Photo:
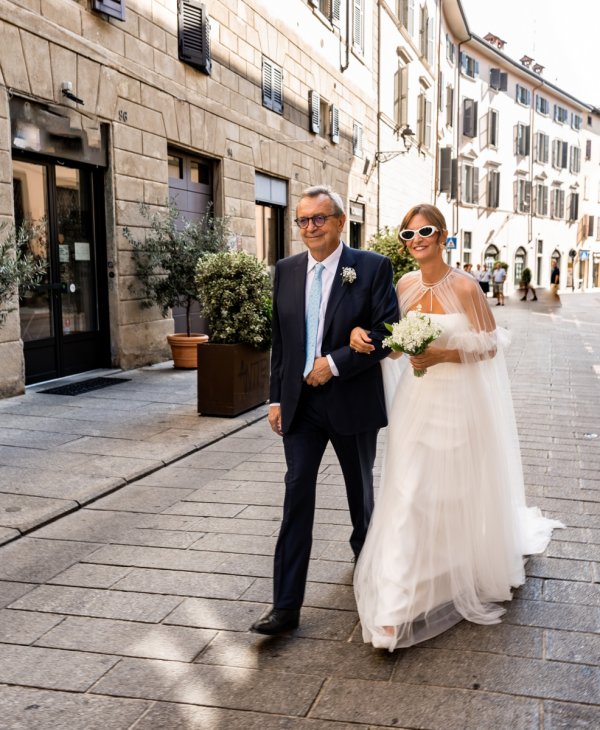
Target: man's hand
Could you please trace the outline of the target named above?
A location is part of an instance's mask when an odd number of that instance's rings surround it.
[[[318,386],[323,385],[330,380],[333,376],[327,357],[317,357],[314,363],[313,369],[306,378],[306,384],[313,386]]]
[[[268,417],[268,421],[273,431],[280,436],[284,435],[281,429],[281,407],[277,405],[273,405],[269,407]]]

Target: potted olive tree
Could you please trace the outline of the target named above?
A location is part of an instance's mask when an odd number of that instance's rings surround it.
[[[0,236],[4,240],[0,240],[0,326],[5,322],[8,314],[16,309],[12,303],[16,296],[17,292],[25,292],[32,289],[40,283],[45,271],[44,263],[30,254],[28,245],[30,240],[35,234],[34,228],[26,224],[16,227],[3,222],[0,226]]]
[[[176,207],[170,202],[162,212],[151,212],[147,205],[140,205],[141,214],[149,223],[144,240],[136,239],[128,227],[122,232],[131,246],[136,269],[136,275],[141,288],[141,306],[148,308],[157,305],[163,317],[170,316],[172,309],[177,306],[182,307],[186,314],[186,333],[167,336],[173,354],[174,366],[178,368],[195,368],[197,364],[197,344],[208,339],[207,334],[191,332],[191,308],[197,299],[196,268],[199,259],[206,255],[226,250],[231,233],[228,218],[214,216],[210,209],[197,220],[190,221],[183,218]],[[132,284],[131,290],[136,292],[136,285]]]
[[[235,416],[268,400],[269,383],[272,306],[272,286],[266,265],[244,251],[228,251],[203,257],[198,262],[196,279],[200,303],[209,327],[210,341],[198,346],[198,412],[206,415]]]

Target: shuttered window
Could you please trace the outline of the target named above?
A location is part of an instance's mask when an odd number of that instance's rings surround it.
[[[479,196],[479,169],[470,164],[463,163],[461,170],[461,202],[469,204],[477,204]]]
[[[364,17],[363,0],[353,0],[353,18],[352,25],[353,33],[352,31],[353,46],[355,50],[362,54],[364,51]]]
[[[578,220],[579,195],[578,193],[571,193],[569,203],[569,216],[568,220],[572,222]]]
[[[263,106],[279,114],[283,114],[283,73],[281,68],[268,59],[263,57],[262,68],[262,94]]]
[[[535,214],[539,216],[548,216],[548,186],[541,184],[537,184],[535,190]]]
[[[541,132],[536,133],[535,156],[535,161],[544,164],[549,162],[549,144],[550,140],[548,135]]]
[[[439,190],[439,191],[449,193],[451,192],[452,171],[452,148],[448,146],[440,148]]]
[[[92,0],[92,9],[96,11],[101,12],[114,18],[124,21],[125,19],[125,0]]]
[[[477,110],[478,106],[477,102],[471,99],[463,99],[463,135],[473,138],[477,136]]]
[[[499,171],[495,170],[490,170],[488,174],[487,197],[487,207],[495,209],[499,207],[500,177]]]
[[[309,93],[309,130],[315,134],[319,134],[321,122],[320,117],[320,96],[317,91],[311,90]]]
[[[363,130],[362,125],[354,121],[353,126],[353,135],[352,140],[353,154],[358,157],[362,157],[363,153]]]
[[[521,178],[515,181],[515,208],[516,212],[527,213],[530,211],[531,201],[531,182]]]
[[[569,168],[571,173],[579,173],[581,169],[581,152],[580,148],[575,146],[570,146],[570,161]]]
[[[446,89],[446,125],[452,128],[453,124],[454,104],[454,88],[449,84]]]
[[[499,130],[499,112],[495,109],[489,109],[488,114],[488,146],[494,148],[498,148]]]
[[[516,125],[516,131],[515,154],[518,156],[528,156],[530,152],[530,129],[529,125],[525,125],[520,123]]]
[[[399,66],[394,77],[394,119],[397,129],[402,128],[408,124],[408,66]]]
[[[499,68],[490,68],[490,82],[489,84],[492,89],[503,91],[507,91],[508,75],[506,72],[502,72]]]
[[[206,11],[205,5],[195,0],[182,0],[179,5],[178,20],[178,41],[179,59],[207,74],[211,74],[210,25]]]
[[[432,105],[430,101],[428,101],[426,95],[423,93],[419,95],[418,102],[417,135],[418,144],[431,150],[432,130]]]
[[[339,109],[336,105],[331,105],[330,110],[330,128],[331,140],[333,144],[338,144],[340,140]]]

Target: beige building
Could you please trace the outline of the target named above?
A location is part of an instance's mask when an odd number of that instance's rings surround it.
[[[309,184],[329,183],[343,195],[349,210],[346,238],[352,246],[362,246],[377,225],[377,177],[366,175],[365,149],[374,150],[377,141],[376,2],[327,0],[259,0],[251,3],[240,0],[49,0],[9,0],[0,4],[0,147],[3,157],[0,204],[2,220],[36,220],[41,228],[31,247],[48,265],[44,284],[23,298],[0,331],[0,394],[22,393],[24,385],[107,366],[128,368],[168,358],[165,335],[173,330],[173,319],[162,319],[156,310],[142,309],[132,290],[133,261],[122,228],[144,235],[139,202],[158,210],[171,197],[188,218],[194,218],[212,204],[217,213],[230,215],[235,238],[231,244],[255,253],[269,264],[303,247],[292,220],[299,192]]]

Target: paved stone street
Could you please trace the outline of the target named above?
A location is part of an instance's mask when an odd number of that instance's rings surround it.
[[[279,525],[285,465],[280,441],[266,425],[264,407],[234,420],[199,418],[195,413],[195,375],[156,367],[121,374],[132,381],[75,398],[34,393],[0,403],[0,534],[7,543],[0,549],[0,729],[88,730],[237,729],[342,730],[376,728],[563,730],[600,728],[600,436],[600,396],[600,295],[562,294],[562,308],[513,300],[493,311],[514,336],[508,358],[519,428],[529,503],[566,523],[568,529],[556,531],[546,554],[527,562],[528,581],[515,595],[502,624],[487,627],[463,623],[438,638],[392,654],[362,645],[353,595],[349,524],[341,473],[330,451],[322,464],[311,571],[300,630],[285,638],[269,639],[252,634],[247,628],[270,604],[272,556]]]

